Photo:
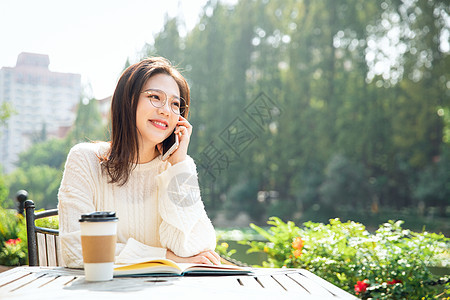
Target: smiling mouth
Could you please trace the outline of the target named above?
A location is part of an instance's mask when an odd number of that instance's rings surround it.
[[[150,122],[158,127],[160,127],[167,128],[168,126],[167,124],[162,122],[151,120],[150,121]]]

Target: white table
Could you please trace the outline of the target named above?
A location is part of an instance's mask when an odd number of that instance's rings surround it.
[[[127,299],[208,299],[212,300],[221,299],[233,300],[238,299],[291,299],[335,299],[357,299],[357,298],[306,270],[300,269],[255,269],[254,274],[242,276],[204,276],[115,278],[111,281],[105,282],[85,282],[83,271],[58,267],[19,267],[0,273],[0,299],[30,299],[34,300],[43,299],[65,299],[97,299]]]

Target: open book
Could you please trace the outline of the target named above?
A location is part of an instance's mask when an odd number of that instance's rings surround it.
[[[196,275],[243,275],[251,273],[253,269],[230,265],[208,265],[202,264],[180,263],[176,263],[171,260],[163,258],[159,258],[148,261],[131,264],[121,265],[115,265],[114,270],[114,276],[173,276]]]

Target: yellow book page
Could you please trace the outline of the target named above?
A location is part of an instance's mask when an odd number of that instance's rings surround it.
[[[178,265],[177,266],[174,262],[167,260],[155,260],[151,261],[127,265],[114,268],[115,271],[139,270],[142,269],[160,266],[167,266],[172,267],[181,271],[181,270]]]

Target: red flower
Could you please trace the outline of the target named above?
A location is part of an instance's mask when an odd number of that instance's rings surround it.
[[[402,281],[400,280],[394,279],[391,281],[387,281],[387,284],[393,285],[397,283],[402,283]]]
[[[363,281],[357,281],[357,284],[355,284],[354,288],[357,295],[362,292],[365,292],[367,288],[369,285],[365,280]]]
[[[10,239],[4,243],[6,244],[4,245],[15,245],[21,242],[21,239],[19,238],[15,239]]]

